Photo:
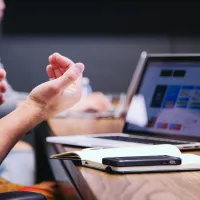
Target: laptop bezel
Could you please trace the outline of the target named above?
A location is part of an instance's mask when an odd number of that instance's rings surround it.
[[[150,62],[187,62],[199,62],[200,64],[200,54],[147,54],[146,52],[142,52],[140,59],[134,73],[133,77],[132,82],[129,89],[129,102],[127,102],[127,111],[133,96],[139,93],[140,88],[144,79],[144,76],[148,67]],[[130,130],[128,129],[128,125],[129,123],[125,121],[123,129],[123,133],[126,134],[130,135],[154,137],[166,139],[181,140],[188,141],[192,141],[199,142],[200,140],[200,136],[186,136],[180,135],[155,132],[142,131]]]

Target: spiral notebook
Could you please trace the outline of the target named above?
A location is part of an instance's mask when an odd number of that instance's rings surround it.
[[[150,146],[132,147],[110,148],[93,148],[85,149],[78,151],[66,152],[59,154],[52,155],[51,158],[58,159],[62,159],[71,160],[77,164],[77,163],[83,166],[92,168],[109,172],[116,173],[135,173],[156,172],[179,171],[185,171],[200,170],[200,156],[193,154],[182,154],[179,149],[175,146],[171,145],[148,145]],[[122,167],[115,167],[102,164],[102,159],[106,157],[116,157],[139,156],[153,156],[156,155],[166,155],[178,157],[182,159],[182,165],[170,165],[148,166],[144,166]]]

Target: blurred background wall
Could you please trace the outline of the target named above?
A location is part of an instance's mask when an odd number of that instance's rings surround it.
[[[33,87],[42,82],[47,80],[45,68],[48,62],[48,56],[55,51],[59,52],[77,62],[81,61],[85,64],[86,68],[84,75],[90,78],[93,89],[106,92],[125,92],[131,78],[140,54],[144,49],[150,52],[169,52],[170,49],[167,38],[143,37],[102,37],[98,36],[94,37],[73,37],[69,36],[63,37],[43,37],[45,36],[13,37],[4,37],[2,41],[3,49],[1,55],[8,74],[8,79],[15,89],[23,91],[30,91]]]
[[[83,62],[86,66],[85,76],[90,78],[93,89],[111,93],[126,92],[127,88],[138,60],[141,51],[147,51],[151,53],[186,52],[200,52],[199,24],[200,14],[198,10],[199,6],[198,1],[154,1],[150,0],[130,1],[123,0],[115,1],[105,1],[95,0],[91,1],[77,0],[66,1],[56,0],[5,0],[7,6],[5,18],[2,27],[2,35],[0,43],[2,60],[8,73],[8,79],[11,84],[16,90],[25,91],[30,91],[33,87],[47,79],[45,68],[48,62],[48,56],[52,53],[57,51],[69,57],[73,60]]]

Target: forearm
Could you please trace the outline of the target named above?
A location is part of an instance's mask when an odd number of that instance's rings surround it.
[[[12,112],[0,120],[0,163],[1,163],[8,153],[17,142],[30,130],[39,123],[45,119],[44,114],[41,108],[37,106],[32,102],[30,101],[26,101],[26,102],[22,104],[18,107]]]

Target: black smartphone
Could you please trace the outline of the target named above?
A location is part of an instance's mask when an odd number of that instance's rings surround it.
[[[164,155],[158,155],[154,156],[143,156],[125,157],[113,157],[103,158],[102,160],[102,164],[109,165],[115,167],[120,167],[139,166],[146,166],[165,165],[180,165],[181,163],[181,158],[172,156]]]

